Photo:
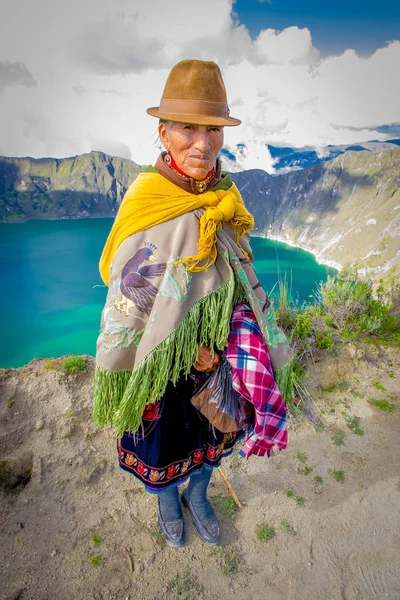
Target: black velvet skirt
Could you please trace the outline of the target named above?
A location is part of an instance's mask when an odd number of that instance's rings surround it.
[[[223,433],[214,428],[207,419],[200,414],[190,401],[194,388],[194,383],[191,378],[181,377],[175,386],[170,382],[162,399],[153,405],[148,405],[143,416],[141,428],[135,433],[126,432],[117,443],[120,467],[136,477],[144,484],[146,490],[153,493],[161,492],[171,485],[177,485],[183,482],[194,473],[201,471],[203,467],[211,469],[219,466],[222,458],[230,455],[236,441],[244,436],[244,432]]]

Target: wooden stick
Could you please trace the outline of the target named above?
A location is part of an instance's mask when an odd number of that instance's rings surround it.
[[[233,499],[238,507],[241,508],[242,506],[238,498],[230,484],[228,480],[221,467],[218,467],[218,471],[228,490]]]

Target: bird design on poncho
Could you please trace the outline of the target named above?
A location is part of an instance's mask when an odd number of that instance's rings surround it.
[[[122,270],[120,289],[124,298],[132,302],[126,303],[116,300],[115,307],[128,316],[130,307],[135,306],[143,313],[150,315],[154,300],[159,290],[149,280],[164,274],[166,267],[166,263],[162,263],[154,264],[156,262],[153,252],[156,248],[153,244],[148,244],[147,246],[138,250],[135,254],[125,265]],[[146,260],[150,261],[152,264],[140,266]]]

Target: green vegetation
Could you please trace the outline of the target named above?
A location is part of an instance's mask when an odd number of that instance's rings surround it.
[[[296,455],[298,461],[303,464],[306,464],[308,459],[307,454],[303,452],[298,451]]]
[[[389,340],[387,340],[381,337],[371,336],[362,336],[362,340],[367,343],[371,344],[372,346],[393,347],[400,347],[400,340],[393,339]]]
[[[47,359],[44,359],[43,364],[44,368],[47,370],[58,370],[58,371],[62,369],[61,360],[58,358],[51,358]]]
[[[70,373],[76,373],[85,369],[86,367],[86,363],[85,359],[81,356],[73,356],[69,357],[63,361],[62,366],[64,370]]]
[[[296,319],[294,327],[294,333],[297,338],[301,339],[305,339],[311,335],[312,331],[312,324],[310,319],[310,315],[306,312],[300,312],[296,315]]]
[[[321,476],[317,475],[315,475],[314,478],[314,482],[317,484],[322,484],[323,482],[323,478]]]
[[[322,349],[328,349],[333,348],[335,340],[334,335],[332,332],[324,333],[326,334],[321,334],[320,332],[316,332],[316,344],[317,348]]]
[[[91,533],[90,538],[91,541],[93,545],[97,546],[101,544],[102,540],[102,538],[100,534],[95,533]]]
[[[295,500],[297,507],[303,507],[305,503],[305,498],[300,496],[295,496]]]
[[[98,568],[103,564],[103,560],[100,554],[93,554],[93,555],[89,557],[89,561],[92,566],[96,568]]]
[[[390,275],[386,281],[380,280],[377,285],[369,280],[352,280],[351,273],[343,273],[334,277],[329,276],[327,281],[320,283],[315,293],[314,303],[296,304],[291,297],[291,286],[286,279],[279,283],[279,296],[276,302],[275,311],[278,323],[285,332],[294,351],[294,358],[291,364],[295,395],[298,401],[288,405],[295,412],[305,400],[311,400],[303,382],[305,367],[308,362],[313,360],[314,354],[319,351],[337,354],[341,344],[347,340],[366,340],[372,343],[376,342],[389,345],[400,345],[400,276]],[[335,385],[323,388],[324,392],[340,391],[347,392],[351,390],[349,381],[343,381]],[[359,377],[353,376],[354,383],[360,384]],[[362,395],[351,392],[355,398]]]
[[[298,467],[297,473],[307,476],[313,471],[313,468],[312,468],[307,465],[303,466],[305,467]]]
[[[183,573],[179,573],[167,584],[167,593],[173,597],[178,597],[182,600],[193,600],[197,599],[203,590],[202,586],[195,577],[188,570]]]
[[[336,446],[340,446],[344,444],[345,433],[341,430],[337,430],[331,438],[333,442]]]
[[[256,527],[256,536],[259,541],[263,543],[267,542],[275,536],[275,528],[271,527],[266,524],[258,524]]]
[[[48,358],[43,361],[43,365],[46,370],[64,371],[66,373],[76,373],[85,369],[86,367],[86,360],[81,356],[71,356],[65,359],[59,358]]]
[[[304,506],[305,502],[305,500],[303,497],[299,496],[295,496],[294,492],[291,490],[287,490],[286,493],[287,497],[292,498],[295,500],[297,507],[301,507]]]
[[[343,483],[345,478],[344,475],[344,471],[340,470],[332,469],[328,469],[328,473],[338,482]]]
[[[330,393],[335,391],[336,390],[336,386],[334,385],[333,385],[323,388],[322,389],[323,392],[327,392]]]
[[[349,416],[345,416],[346,424],[349,429],[354,433],[357,435],[362,436],[364,435],[364,431],[361,427],[360,425],[360,421],[359,417],[355,416],[351,417]]]
[[[232,497],[220,497],[215,500],[214,504],[217,511],[221,514],[231,519],[234,519],[236,515],[238,508]]]
[[[218,547],[212,550],[209,555],[211,557],[216,557],[220,567],[223,574],[227,576],[237,573],[240,563],[241,557],[239,553],[235,548],[231,546],[232,547]]]
[[[399,280],[394,283],[396,289],[387,289],[382,279],[378,288],[374,289],[371,281],[365,280],[352,281],[349,277],[328,277],[327,283],[321,283],[317,295],[326,310],[326,325],[335,328],[344,339],[354,339],[359,335],[375,335],[400,340],[400,324],[397,309],[399,290]]]
[[[283,519],[280,523],[281,529],[287,533],[288,533],[291,535],[296,535],[297,532],[296,531],[294,527],[290,525],[287,521]]]
[[[395,411],[397,407],[395,403],[390,401],[386,399],[369,399],[368,402],[374,406],[385,412],[393,412]]]
[[[374,382],[373,384],[376,389],[380,391],[385,392],[387,391],[385,387],[381,384],[378,382]]]
[[[348,391],[350,387],[350,384],[346,381],[342,381],[337,384],[337,388],[342,392]]]
[[[163,535],[159,526],[155,526],[151,531],[151,534],[153,538],[157,541],[158,544],[163,545],[166,543]]]

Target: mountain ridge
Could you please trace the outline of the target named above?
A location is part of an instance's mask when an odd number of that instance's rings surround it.
[[[129,160],[111,156],[99,151],[91,151],[90,153],[64,158],[44,158],[36,159],[29,157],[0,157],[0,218],[2,222],[12,222],[33,219],[81,218],[95,216],[114,216],[129,184],[134,180],[143,168]]]

